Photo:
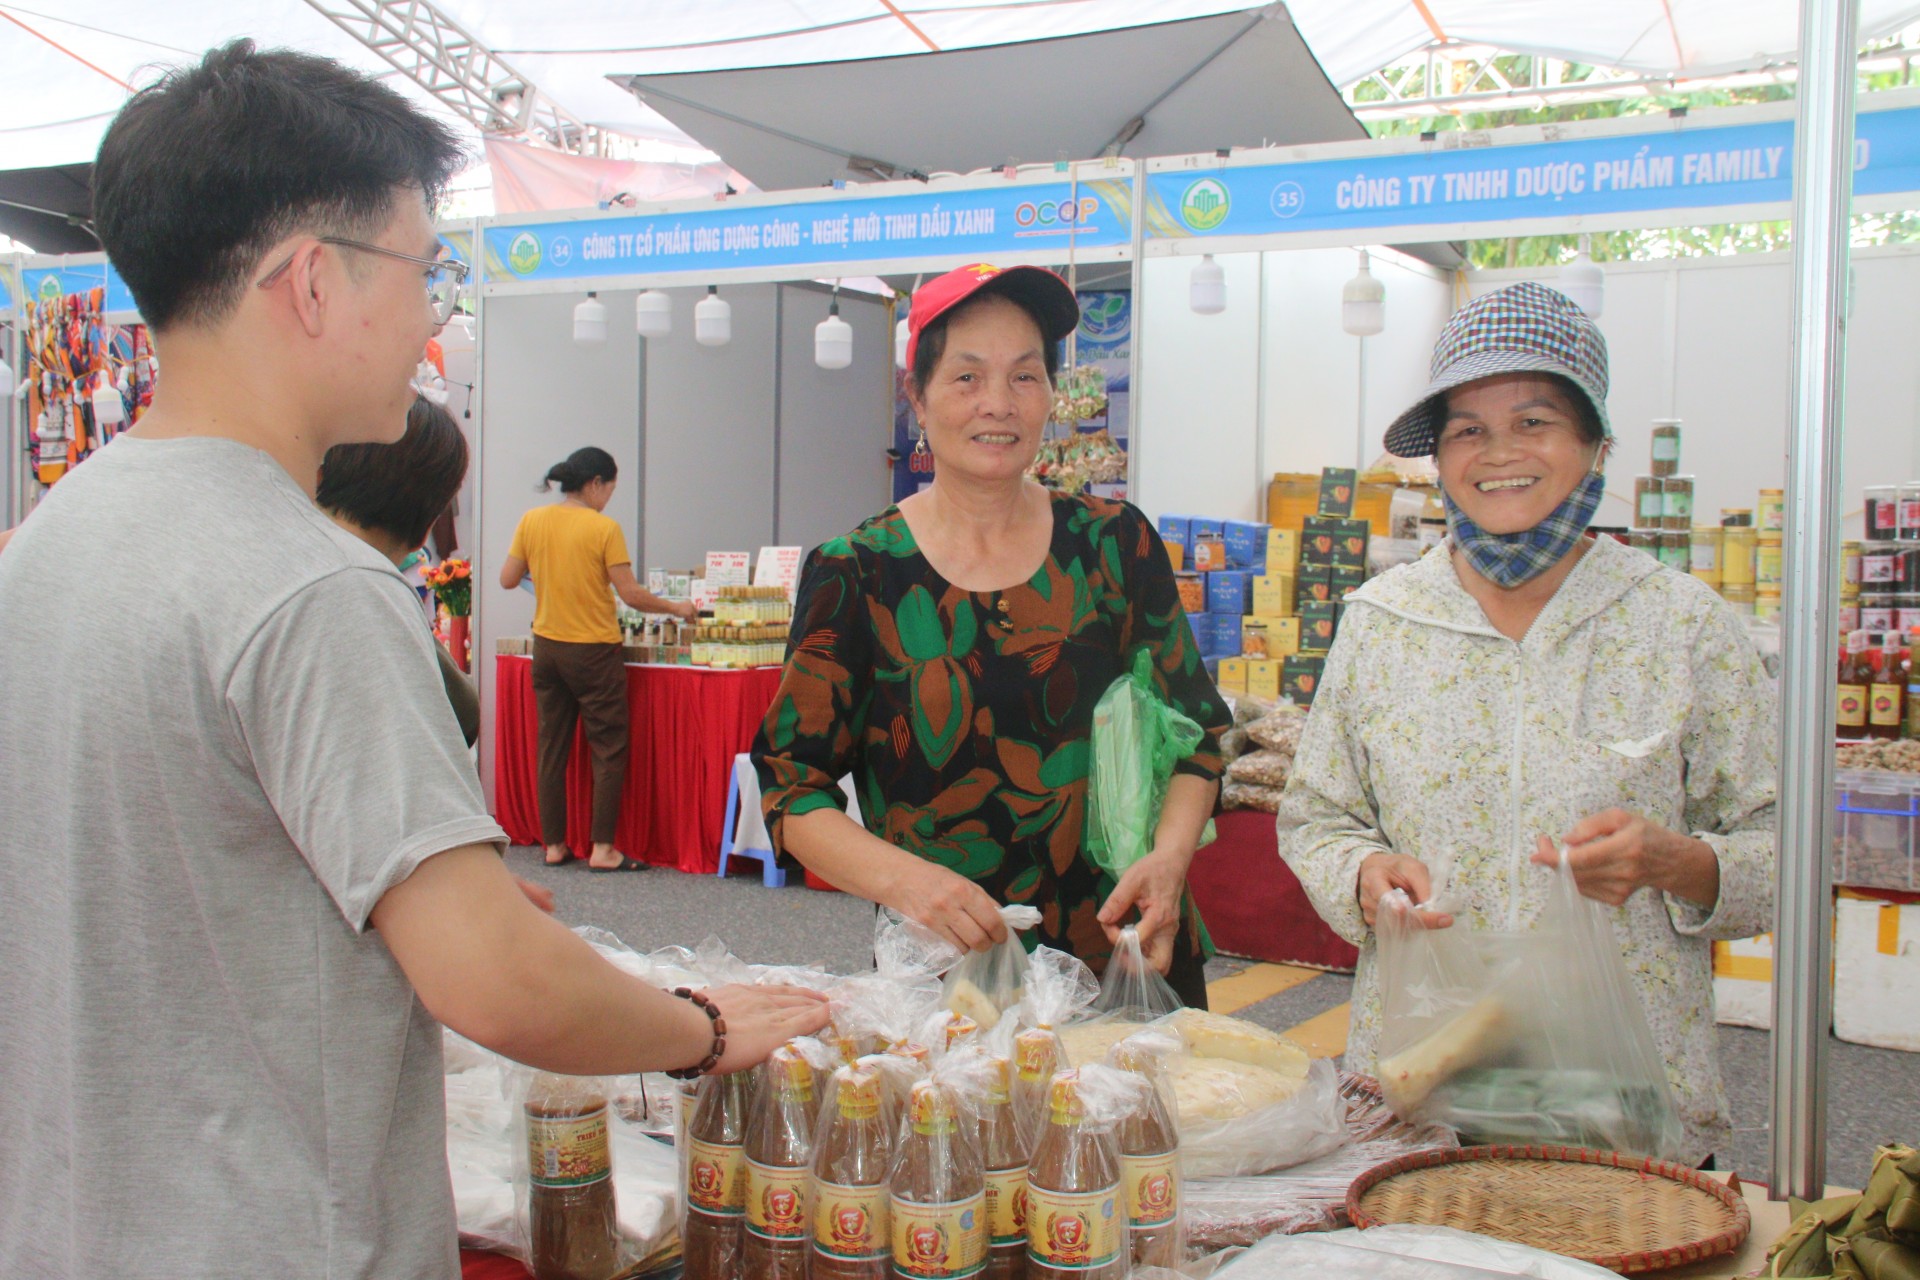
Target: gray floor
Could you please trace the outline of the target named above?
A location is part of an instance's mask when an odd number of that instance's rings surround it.
[[[691,946],[714,934],[744,959],[771,964],[818,963],[835,972],[854,972],[871,964],[872,907],[852,897],[797,888],[769,890],[755,878],[691,876],[660,868],[634,874],[589,874],[580,862],[556,870],[542,866],[537,848],[514,848],[509,859],[513,872],[555,891],[557,916],[572,925],[592,925],[608,930],[639,951],[672,944]],[[1837,1185],[1863,1185],[1875,1145],[1890,1141],[1920,1142],[1920,1055],[1873,1048],[1831,1041],[1828,1101],[1829,1181]],[[1770,1159],[1767,1128],[1770,1084],[1769,1036],[1759,1031],[1722,1027],[1719,1032],[1722,1067],[1736,1131],[1732,1151],[1722,1154],[1721,1164],[1755,1180],[1765,1180]],[[1283,1031],[1348,1000],[1349,979],[1329,973],[1238,1012],[1260,1024]],[[1210,981],[1244,968],[1244,962],[1223,957],[1209,965]]]

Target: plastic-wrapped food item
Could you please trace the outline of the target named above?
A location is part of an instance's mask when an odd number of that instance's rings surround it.
[[[940,975],[961,962],[962,952],[927,928],[889,909],[879,911],[875,927],[875,971],[843,978],[831,988],[831,1012],[834,1035],[844,1055],[864,1056],[886,1045],[908,1041],[941,1004],[943,992]]]
[[[532,1078],[524,1103],[528,1164],[527,1212],[529,1268],[537,1280],[604,1280],[621,1269],[623,1260],[612,1173],[609,1133],[609,1111],[603,1081],[542,1072]]]
[[[1182,1130],[1182,1168],[1189,1178],[1243,1176],[1310,1161],[1337,1149],[1345,1139],[1337,1074],[1329,1060],[1314,1060],[1303,1078],[1288,1077],[1270,1070],[1224,1059],[1188,1058],[1175,1062],[1172,1078]]]
[[[1267,749],[1262,749],[1240,756],[1227,767],[1227,777],[1236,782],[1275,789],[1285,789],[1294,761],[1293,753]]]
[[[1307,710],[1290,703],[1279,703],[1265,716],[1247,725],[1248,736],[1262,748],[1293,753],[1297,748],[1307,715]]]
[[[846,1065],[835,1071],[815,1131],[815,1142],[809,1182],[811,1233],[810,1273],[814,1280],[886,1280],[889,1271],[890,1231],[888,1176],[893,1144],[882,1106],[883,1087],[879,1071],[866,1063]]]
[[[1160,974],[1146,960],[1136,926],[1128,925],[1123,928],[1101,979],[1099,996],[1093,1007],[1095,1011],[1125,1021],[1139,1023],[1150,1022],[1184,1006],[1178,996]]]
[[[1026,1273],[1026,1229],[1030,1146],[1018,1122],[1011,1101],[1012,1064],[1006,1057],[981,1054],[985,1084],[973,1106],[984,1177],[989,1250],[985,1275],[988,1280],[1024,1280]]]
[[[747,1172],[744,1148],[747,1125],[754,1098],[754,1071],[748,1070],[721,1076],[706,1076],[699,1081],[686,1131],[686,1173],[682,1231],[687,1280],[728,1280],[741,1274],[745,1227]]]
[[[1014,1063],[1013,1101],[1016,1113],[1030,1142],[1036,1140],[1038,1128],[1044,1121],[1051,1077],[1063,1055],[1056,1031],[1081,1018],[1100,996],[1100,986],[1089,968],[1077,958],[1041,945],[1032,952],[1026,996],[1013,1019],[1003,1019],[992,1042],[1005,1045]]]
[[[1114,1130],[1123,1119],[1139,1107],[1147,1086],[1139,1077],[1096,1065],[1056,1073],[1050,1088],[1047,1123],[1034,1150],[1029,1170],[1028,1269],[1029,1280],[1123,1280],[1129,1270],[1126,1209],[1122,1198],[1120,1158]]]
[[[1179,1053],[1182,1046],[1177,1038],[1154,1031],[1144,1031],[1121,1042],[1110,1054],[1114,1067],[1140,1076],[1148,1085],[1137,1107],[1123,1118],[1115,1130],[1121,1163],[1122,1191],[1127,1213],[1132,1266],[1178,1267],[1185,1259],[1184,1218],[1181,1209],[1181,1143],[1174,1107],[1162,1064]]]
[[[1090,745],[1092,757],[1087,794],[1085,849],[1090,861],[1116,878],[1149,852],[1175,766],[1196,751],[1206,732],[1199,724],[1170,705],[1157,690],[1152,654],[1144,647],[1135,653],[1130,671],[1109,684],[1094,708]],[[1214,836],[1210,821],[1199,843],[1208,844]]]
[[[759,1071],[762,1077],[745,1134],[744,1154],[746,1163],[745,1220],[741,1273],[745,1280],[805,1280],[808,1254],[807,1184],[817,1107],[815,1081],[816,1062],[825,1063],[825,1050],[815,1042],[810,1050],[793,1043],[777,1049]]]
[[[972,1019],[981,1028],[993,1030],[1005,1011],[1018,1005],[1023,998],[1030,961],[1019,934],[1039,925],[1042,916],[1038,909],[1024,905],[1001,906],[1000,914],[1007,931],[1007,939],[983,952],[970,952],[947,972],[943,984],[944,1007],[953,1013]]]
[[[1342,1145],[1317,1159],[1262,1175],[1189,1179],[1184,1189],[1189,1248],[1202,1253],[1251,1244],[1270,1235],[1299,1231],[1323,1231],[1346,1225],[1344,1207],[1346,1192],[1355,1179],[1370,1169],[1416,1151],[1458,1145],[1452,1131],[1439,1127],[1410,1125],[1392,1114],[1370,1078],[1347,1075],[1339,1080],[1338,1095],[1345,1112]]]
[[[964,1121],[954,1092],[938,1080],[926,1079],[912,1085],[904,1123],[889,1171],[890,1244],[895,1275],[933,1280],[951,1280],[976,1275],[985,1264],[989,1247],[984,1183],[975,1127]]]
[[[1350,1228],[1324,1234],[1281,1236],[1261,1242],[1214,1273],[1216,1280],[1289,1280],[1296,1276],[1311,1275],[1323,1280],[1490,1280],[1495,1277],[1531,1277],[1537,1280],[1602,1280],[1615,1274],[1594,1265],[1525,1246],[1444,1227],[1384,1226],[1362,1231]]]
[[[1447,1124],[1473,1139],[1492,1142],[1546,1142],[1671,1157],[1682,1139],[1678,1113],[1642,1007],[1635,995],[1604,907],[1581,896],[1562,853],[1561,867],[1534,931],[1516,934],[1423,928],[1403,891],[1386,894],[1376,921],[1384,1012],[1379,1065],[1381,1088],[1398,1115]]]
[[[1222,785],[1222,806],[1229,811],[1247,809],[1277,815],[1285,789],[1236,782],[1231,780]]]

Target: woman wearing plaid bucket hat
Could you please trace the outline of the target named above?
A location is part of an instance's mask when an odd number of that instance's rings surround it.
[[[1743,624],[1710,588],[1612,539],[1584,536],[1600,498],[1609,443],[1607,347],[1596,326],[1563,294],[1524,282],[1478,298],[1452,317],[1435,347],[1428,391],[1387,430],[1386,449],[1399,456],[1433,456],[1447,509],[1449,538],[1420,560],[1376,578],[1349,598],[1280,813],[1281,850],[1326,921],[1360,948],[1347,1066],[1372,1072],[1382,1013],[1372,926],[1379,899],[1392,888],[1447,907],[1421,916],[1433,927],[1513,930],[1539,914],[1564,845],[1581,894],[1606,904],[1678,1103],[1685,1137],[1676,1155],[1698,1164],[1725,1150],[1732,1133],[1715,1054],[1710,942],[1759,935],[1771,926],[1774,881],[1774,694]]]
[[[902,911],[964,949],[1004,940],[1001,904],[1032,904],[1043,918],[1029,936],[1103,970],[1123,924],[1135,915],[1146,956],[1187,1003],[1205,1006],[1203,936],[1184,879],[1216,797],[1227,712],[1199,657],[1164,547],[1147,517],[1127,502],[1050,492],[1026,478],[1050,412],[1059,344],[1078,324],[1078,307],[1068,284],[1044,268],[971,265],[931,280],[912,297],[906,393],[935,466],[932,485],[816,550],[802,575],[786,672],[753,750],[773,842],[840,888]],[[1206,731],[1194,752],[1178,764],[1149,852],[1114,881],[1085,852],[1091,728],[1096,701],[1145,652],[1159,695]],[[853,773],[865,827],[846,816],[839,779]]]

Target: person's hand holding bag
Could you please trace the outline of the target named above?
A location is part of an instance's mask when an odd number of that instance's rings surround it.
[[[1378,927],[1378,913],[1382,898],[1394,890],[1403,891],[1413,905],[1429,903],[1434,895],[1431,873],[1423,862],[1408,855],[1389,852],[1369,854],[1360,864],[1356,891],[1366,923],[1371,927]],[[1407,919],[1422,928],[1434,929],[1451,927],[1453,921],[1450,915],[1438,910],[1407,913]]]

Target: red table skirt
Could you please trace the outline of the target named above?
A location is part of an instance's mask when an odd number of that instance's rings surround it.
[[[736,755],[748,749],[779,687],[779,668],[734,671],[627,665],[630,750],[615,845],[630,857],[688,872],[712,874],[717,871],[730,771]],[[536,796],[537,719],[528,657],[501,655],[496,658],[496,817],[515,844],[542,843]],[[583,858],[591,848],[591,760],[578,729],[568,770],[568,844]]]
[[[1216,819],[1217,841],[1198,851],[1189,874],[1189,886],[1217,949],[1231,955],[1350,972],[1357,962],[1357,950],[1336,935],[1317,915],[1293,872],[1278,856],[1274,816],[1256,811],[1238,810],[1219,814]]]
[[[532,1274],[526,1266],[515,1259],[504,1255],[463,1247],[460,1251],[460,1259],[462,1280],[532,1280]]]

